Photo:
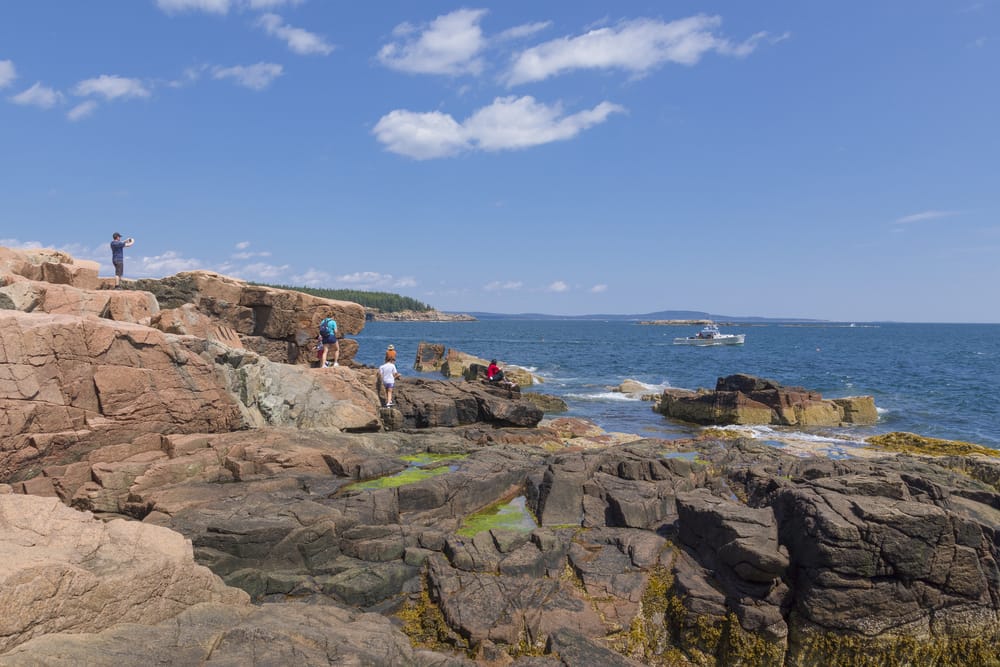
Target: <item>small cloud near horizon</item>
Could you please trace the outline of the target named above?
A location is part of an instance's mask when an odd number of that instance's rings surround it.
[[[595,293],[603,293],[607,291],[608,287],[606,284],[597,284],[590,288],[590,292]]]
[[[493,281],[483,286],[485,291],[516,290],[523,288],[523,283],[519,281]]]
[[[184,257],[176,251],[169,250],[159,255],[149,256],[142,256],[137,259],[139,268],[134,270],[135,275],[146,277],[151,277],[169,275],[184,271],[189,271],[205,268],[200,260]],[[126,265],[127,271],[131,271],[130,264],[134,265],[126,256]]]
[[[559,280],[550,284],[546,289],[549,291],[558,293],[565,292],[569,290],[569,285],[563,281]]]

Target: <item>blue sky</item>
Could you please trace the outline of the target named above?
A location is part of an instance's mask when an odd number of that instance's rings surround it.
[[[394,291],[446,310],[578,314],[690,309],[737,316],[803,317],[850,321],[1000,322],[1000,1],[746,2],[404,2],[346,3],[317,0],[14,0],[0,3],[0,245],[56,247],[99,262],[110,276],[109,240],[115,230],[138,240],[126,253],[126,277],[158,277],[203,268],[261,282]]]

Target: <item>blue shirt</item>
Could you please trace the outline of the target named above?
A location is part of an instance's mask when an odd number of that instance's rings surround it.
[[[110,244],[112,251],[112,262],[123,262],[123,250],[125,246],[125,241],[119,240],[113,240]]]

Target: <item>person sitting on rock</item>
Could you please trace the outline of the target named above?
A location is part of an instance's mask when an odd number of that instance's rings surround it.
[[[395,364],[396,358],[396,352],[395,348],[393,344],[389,344],[387,348],[385,357],[386,361],[390,361]]]
[[[513,382],[506,379],[504,371],[498,366],[496,359],[492,359],[487,369],[487,381],[492,384],[510,389],[516,388],[517,385]]]

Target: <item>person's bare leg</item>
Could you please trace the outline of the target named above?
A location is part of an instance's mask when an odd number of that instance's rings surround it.
[[[334,361],[333,365],[335,366],[339,365],[339,358],[340,350],[339,341],[337,341],[333,344],[334,356]]]
[[[326,366],[327,359],[328,345],[324,343],[322,347],[322,351],[320,359],[319,368],[325,368]]]

